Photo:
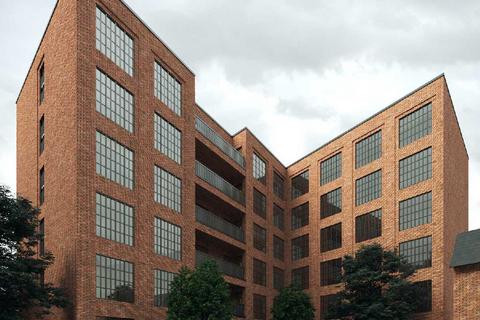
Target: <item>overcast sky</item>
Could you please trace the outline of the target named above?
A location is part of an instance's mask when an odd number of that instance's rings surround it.
[[[232,134],[247,125],[283,163],[287,165],[441,73],[445,72],[470,157],[470,229],[480,228],[480,105],[480,0],[453,1],[433,0],[372,1],[274,0],[244,0],[240,1],[218,0],[126,0],[129,4],[196,74],[196,101]],[[0,41],[2,45],[0,64],[0,183],[15,188],[15,101],[56,0],[0,1]]]

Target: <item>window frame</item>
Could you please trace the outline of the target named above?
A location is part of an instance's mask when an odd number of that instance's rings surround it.
[[[342,150],[325,159],[320,162],[320,185],[322,186],[332,182],[342,177],[342,171],[343,161]]]
[[[343,238],[342,221],[337,223],[333,224],[323,228],[321,228],[320,233],[320,251],[322,253],[342,248],[343,244]]]

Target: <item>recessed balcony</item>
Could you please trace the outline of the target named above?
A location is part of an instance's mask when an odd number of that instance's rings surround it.
[[[229,143],[226,141],[211,128],[202,120],[196,116],[195,123],[195,127],[202,135],[219,148],[219,149],[243,168],[245,168],[245,160],[242,154],[237,150]]]
[[[243,205],[245,204],[245,196],[243,191],[239,189],[202,163],[197,160],[196,163],[196,174],[199,178],[203,180],[229,197],[235,201]]]
[[[200,223],[218,231],[232,238],[245,243],[245,237],[244,230],[240,227],[235,225],[215,214],[197,205],[196,208],[196,221]]]

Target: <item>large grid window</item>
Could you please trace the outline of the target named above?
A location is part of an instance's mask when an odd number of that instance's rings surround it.
[[[292,258],[291,256],[292,261],[295,261],[309,256],[309,236],[308,234],[296,238],[291,240],[291,250]]]
[[[432,193],[428,192],[400,202],[399,205],[399,229],[404,230],[415,227],[420,225],[425,224],[431,223],[432,217]]]
[[[302,290],[305,290],[309,288],[309,268],[310,267],[306,266],[305,267],[297,268],[298,269],[293,269],[291,275],[291,284]]]
[[[410,263],[418,269],[432,267],[432,236],[427,236],[429,237],[425,237],[400,243],[399,248],[399,254],[406,258],[409,263]]]
[[[96,296],[97,298],[114,300],[126,302],[134,302],[134,267],[132,263],[125,261],[100,255],[96,255]]]
[[[338,294],[331,294],[329,295],[325,295],[320,297],[320,319],[324,320],[326,316],[328,311],[331,306],[335,305],[339,298]]]
[[[104,12],[100,8],[96,7],[96,48],[117,65],[130,75],[133,75],[133,69],[134,43],[132,38],[114,21]]]
[[[264,184],[266,184],[266,162],[255,153],[253,153],[253,177],[259,181]]]
[[[134,243],[134,210],[132,207],[104,195],[97,193],[96,196],[96,235],[104,238],[132,246]]]
[[[320,246],[321,248],[321,252],[325,252],[339,248],[342,246],[342,225],[341,223],[337,223],[337,224],[321,229],[321,240]]]
[[[274,194],[278,196],[280,199],[284,199],[284,179],[281,175],[274,171],[273,178],[273,190]]]
[[[254,320],[265,320],[266,318],[266,296],[255,294],[253,296],[253,310]]]
[[[305,226],[309,224],[309,203],[307,202],[303,204],[296,207],[292,209],[291,216],[291,229],[293,230]]]
[[[419,313],[428,312],[432,311],[432,282],[431,280],[427,280],[425,281],[415,282],[414,285],[417,292],[417,296],[419,300],[417,306],[417,310],[416,308],[415,313]]]
[[[162,270],[155,270],[154,276],[155,280],[154,296],[154,305],[160,307],[168,307],[168,299],[171,287],[171,284],[177,274],[170,272]]]
[[[382,211],[383,210],[379,209],[372,212],[365,214],[356,217],[355,226],[356,233],[355,234],[356,241],[357,243],[378,237],[382,235]]]
[[[277,290],[280,290],[285,287],[284,286],[285,282],[284,277],[284,270],[280,269],[281,268],[274,267],[273,270],[273,288]]]
[[[159,167],[155,166],[154,174],[155,182],[154,191],[155,189],[155,201],[179,213],[181,212],[182,186],[182,181],[178,178],[172,174],[165,170]]]
[[[253,258],[253,283],[264,286],[266,286],[266,263],[257,259]]]
[[[399,161],[399,179],[400,189],[406,188],[410,186],[429,179],[432,177],[432,149],[431,147],[422,151],[421,151]]]
[[[324,185],[341,177],[342,173],[342,153],[339,153],[321,162],[320,167],[320,185]]]
[[[355,148],[355,163],[357,169],[374,161],[378,159],[382,156],[382,132],[381,130],[377,132],[356,143]]]
[[[124,88],[104,73],[98,69],[96,71],[96,111],[103,115],[129,132],[133,132],[134,126],[134,97]]]
[[[168,257],[177,260],[181,260],[182,252],[182,229],[178,226],[159,218],[155,218],[154,239],[154,246],[156,254]]]
[[[340,258],[329,260],[330,261],[321,262],[320,267],[320,280],[321,286],[326,286],[334,284],[340,283],[342,274],[342,259]]]
[[[133,189],[134,181],[134,153],[130,150],[116,141],[97,131],[96,134],[96,173],[104,177],[130,189]]]
[[[322,219],[336,214],[342,212],[342,191],[341,187],[331,191],[321,196],[320,201],[320,215]]]
[[[181,131],[174,126],[162,117],[155,113],[154,116],[154,128],[155,132],[154,141],[155,148],[168,157],[178,163],[181,163],[182,140],[182,136]]]
[[[159,99],[169,108],[178,115],[180,116],[182,112],[182,108],[181,104],[182,86],[180,82],[168,71],[161,65],[157,62],[155,62],[154,73],[154,88],[155,96]]]
[[[357,206],[369,202],[373,200],[381,197],[382,193],[382,172],[383,171],[379,170],[356,180],[355,185],[355,189],[356,197],[355,201]]]
[[[40,104],[44,101],[45,95],[45,66],[43,62],[39,69],[39,73],[38,78],[39,84],[38,82],[39,88],[38,87],[39,92],[39,104]]]
[[[284,245],[284,240],[274,235],[273,238],[273,250],[274,258],[284,261],[284,250],[285,252]]]
[[[307,170],[291,179],[291,198],[294,199],[300,196],[309,192],[309,171]]]
[[[284,230],[284,211],[282,208],[275,204],[273,204],[273,217],[274,225],[281,230]]]
[[[42,167],[39,172],[39,205],[41,205],[44,203],[45,197],[45,171],[44,167]]]
[[[254,213],[255,213],[263,218],[266,218],[266,199],[265,195],[260,192],[256,189],[254,187],[253,192],[253,209]]]
[[[42,116],[39,122],[39,152],[40,154],[43,152],[45,144],[45,123],[44,116]]]
[[[266,252],[266,229],[263,228],[256,224],[254,224],[253,227],[253,244],[255,248],[261,251]]]
[[[425,136],[430,134],[432,130],[432,106],[433,105],[429,104],[415,111],[400,119],[399,124],[399,144],[401,148]]]

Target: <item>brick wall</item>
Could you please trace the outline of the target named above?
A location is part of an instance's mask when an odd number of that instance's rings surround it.
[[[480,264],[474,264],[455,268],[454,273],[454,288],[453,292],[454,296],[453,313],[453,319],[464,320],[475,320],[480,319],[480,309],[479,305],[480,297]]]

